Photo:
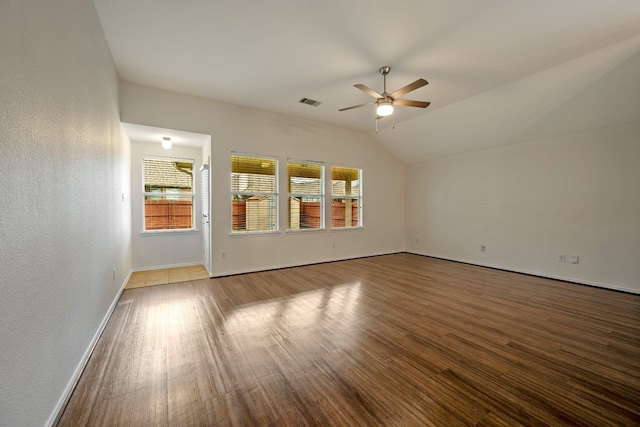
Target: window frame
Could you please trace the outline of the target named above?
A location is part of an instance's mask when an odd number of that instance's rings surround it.
[[[275,156],[237,152],[232,151],[230,155],[230,168],[229,177],[231,218],[230,229],[230,236],[239,236],[256,235],[275,234],[279,233],[280,228],[280,224],[279,177],[279,158]],[[273,229],[265,230],[235,230],[233,219],[234,215],[233,211],[234,207],[233,202],[237,196],[247,196],[251,197],[256,196],[273,197],[275,213],[273,216],[274,220]],[[234,157],[242,157],[251,159],[273,161],[274,163],[274,192],[269,192],[253,191],[249,192],[245,191],[234,191],[233,184],[233,175],[240,172],[234,172]]]
[[[330,196],[332,217],[331,222],[331,230],[351,230],[364,228],[363,217],[363,171],[362,167],[348,166],[340,164],[333,164],[331,167],[331,192]],[[334,172],[334,168],[350,169],[357,170],[358,178],[358,195],[338,195],[334,194]],[[351,225],[337,226],[334,225],[333,210],[334,199],[345,199],[356,200],[358,217],[356,226]]]
[[[326,219],[325,208],[326,204],[325,173],[325,162],[305,160],[294,158],[287,158],[287,180],[288,192],[287,203],[288,207],[287,212],[287,232],[299,232],[322,231],[326,231]],[[306,198],[317,199],[320,205],[319,210],[320,218],[318,227],[300,228],[291,228],[292,219],[291,216],[291,202],[292,198]],[[292,178],[289,167],[290,164],[311,165],[319,166],[320,170],[320,176],[319,193],[307,193],[291,192],[291,179]]]
[[[142,234],[184,233],[197,231],[196,222],[196,193],[197,191],[196,186],[195,167],[196,163],[195,159],[189,158],[148,155],[143,155],[141,163],[142,207]],[[174,162],[187,163],[191,163],[191,193],[167,193],[155,191],[146,191],[145,160],[160,161],[170,163]],[[186,228],[173,228],[147,229],[146,216],[147,209],[146,205],[147,197],[154,198],[149,200],[161,200],[164,198],[171,201],[168,197],[177,195],[181,198],[191,198],[191,227]]]

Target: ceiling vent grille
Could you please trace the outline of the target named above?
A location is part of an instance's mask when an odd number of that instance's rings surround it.
[[[316,107],[320,105],[322,103],[319,101],[307,98],[303,98],[298,102]]]

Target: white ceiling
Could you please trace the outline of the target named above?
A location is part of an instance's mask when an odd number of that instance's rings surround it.
[[[402,160],[408,162],[519,141],[518,121],[523,129],[531,125],[533,117],[540,117],[640,50],[640,0],[409,0],[393,1],[369,0],[321,1],[300,0],[242,1],[196,0],[94,0],[121,80],[310,119],[369,132]],[[388,93],[422,77],[430,84],[402,97],[432,102],[426,110],[399,106],[393,116],[379,121],[379,133],[375,133],[374,106],[339,113],[337,109],[373,100],[352,85],[360,82],[382,93],[382,79],[377,68],[386,65],[393,67],[387,81]],[[323,102],[318,108],[298,103],[303,96]]]

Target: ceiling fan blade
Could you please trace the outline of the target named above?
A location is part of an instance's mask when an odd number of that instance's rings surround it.
[[[419,101],[409,100],[397,99],[393,101],[393,105],[398,105],[416,107],[425,108],[429,106],[430,102]]]
[[[344,108],[337,110],[340,111],[344,111],[353,109],[365,106],[372,105],[376,104],[376,101],[373,101],[369,102],[357,105]]]
[[[397,90],[390,95],[390,97],[394,99],[403,95],[409,92],[424,86],[428,84],[429,83],[425,80],[421,78],[405,86],[404,87]]]
[[[355,84],[354,86],[357,88],[378,99],[382,99],[385,97],[380,94],[374,91],[368,87],[362,84]]]

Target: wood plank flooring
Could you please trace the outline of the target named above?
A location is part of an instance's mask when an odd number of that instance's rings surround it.
[[[640,426],[640,296],[406,254],[397,254],[368,258],[125,291],[104,332],[58,425],[63,426],[93,425],[214,426],[566,426]]]

